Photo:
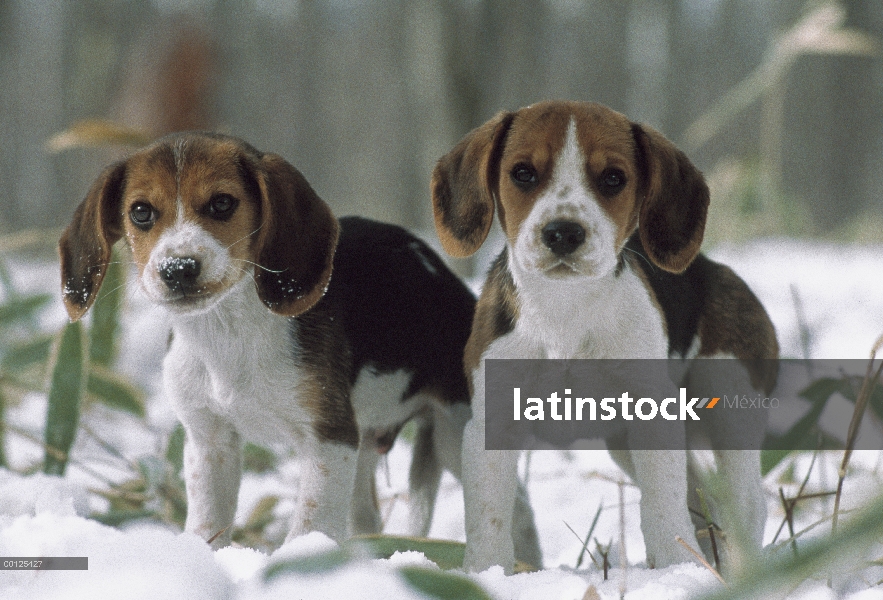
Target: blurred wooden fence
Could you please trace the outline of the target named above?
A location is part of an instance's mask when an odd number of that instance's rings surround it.
[[[357,213],[431,231],[428,176],[435,161],[463,134],[498,111],[553,97],[600,101],[656,127],[681,144],[690,125],[763,62],[778,35],[821,3],[801,0],[553,0],[301,0],[293,3],[280,0],[86,0],[62,3],[51,0],[0,0],[0,234],[28,227],[63,225],[101,167],[123,150],[86,148],[49,155],[45,140],[77,119],[102,116],[156,134],[178,129],[213,128],[242,136],[261,149],[280,153],[300,168],[338,214]],[[816,233],[835,228],[865,213],[883,213],[883,60],[878,56],[837,55],[802,55],[782,79],[779,185],[807,207]],[[762,103],[753,103],[721,127],[717,134],[690,153],[706,173],[727,157],[749,158],[761,156]],[[883,39],[883,13],[878,0],[850,0],[835,4],[845,10],[845,26]]]

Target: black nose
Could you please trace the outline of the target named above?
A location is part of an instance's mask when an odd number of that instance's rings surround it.
[[[583,227],[575,222],[567,221],[554,221],[547,224],[542,230],[542,238],[543,242],[555,255],[562,256],[570,254],[574,251],[585,241],[586,233]]]
[[[199,261],[192,258],[181,258],[176,257],[164,259],[160,264],[158,270],[161,279],[170,290],[179,291],[186,293],[191,292],[196,288],[196,282],[201,270]]]

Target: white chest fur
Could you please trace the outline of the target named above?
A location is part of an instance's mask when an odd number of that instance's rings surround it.
[[[493,343],[491,347],[513,343],[522,347],[511,357],[528,358],[588,358],[592,359],[615,358],[667,358],[668,343],[661,315],[641,278],[626,266],[618,276],[612,273],[599,278],[574,277],[567,279],[551,279],[538,275],[513,272],[520,300],[520,314],[514,331]],[[520,341],[503,341],[511,337],[520,338]],[[528,355],[522,351],[532,348]]]
[[[302,371],[295,361],[296,352],[292,321],[288,318],[270,313],[259,300],[251,280],[247,278],[240,282],[213,309],[195,316],[174,315],[172,344],[164,361],[164,386],[166,393],[182,420],[187,423],[187,413],[207,411],[228,421],[238,433],[246,439],[273,447],[287,445],[309,434],[310,416],[297,400],[303,379]]]
[[[165,392],[183,422],[188,423],[188,414],[206,411],[227,421],[244,439],[279,450],[300,444],[304,437],[312,435],[315,415],[305,408],[304,400],[310,392],[299,356],[301,350],[297,345],[297,321],[270,313],[260,302],[250,280],[243,280],[210,311],[190,317],[174,316],[172,344],[164,361],[163,375]],[[428,397],[420,394],[403,403],[401,399],[413,374],[400,371],[380,375],[369,369],[362,369],[351,392],[351,401],[360,430],[386,430],[405,421],[428,402]]]

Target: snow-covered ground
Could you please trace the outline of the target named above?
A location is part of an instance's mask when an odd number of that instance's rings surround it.
[[[89,571],[0,571],[0,599],[107,598],[230,599],[333,598],[424,598],[400,575],[405,565],[435,568],[421,553],[406,553],[384,560],[362,558],[318,574],[284,574],[265,584],[263,573],[268,565],[291,557],[325,553],[336,546],[318,533],[295,540],[269,554],[246,548],[228,548],[213,553],[200,539],[162,525],[141,522],[116,529],[86,518],[91,511],[106,509],[106,502],[92,491],[107,488],[104,478],[116,481],[132,475],[131,463],[144,456],[160,454],[175,421],[160,397],[151,399],[146,422],[96,405],[87,410],[66,479],[0,471],[0,556],[88,556]],[[546,570],[507,577],[497,568],[471,577],[493,597],[522,599],[619,598],[623,588],[630,600],[698,597],[723,588],[710,572],[692,562],[658,571],[643,568],[644,549],[638,522],[638,490],[625,485],[625,551],[630,567],[624,572],[619,569],[619,482],[623,477],[604,451],[561,452],[544,450],[523,458],[520,472],[526,478],[540,533]],[[709,255],[732,266],[760,296],[776,325],[784,356],[804,356],[798,324],[801,320],[812,334],[809,347],[812,358],[866,358],[875,339],[883,332],[883,247],[847,247],[810,242],[766,240],[743,247],[717,247]],[[131,297],[120,367],[154,394],[166,334],[157,315],[135,296]],[[389,455],[387,468],[378,475],[386,533],[405,533],[408,447],[400,441]],[[869,566],[835,581],[835,591],[828,588],[824,579],[806,581],[787,597],[800,599],[883,598],[883,569]],[[245,474],[236,521],[243,523],[261,498],[274,493],[283,498],[275,511],[281,518],[292,505],[283,499],[296,491],[297,467],[287,460],[272,474]],[[766,478],[770,509],[765,541],[771,542],[783,519],[778,487],[793,495],[812,460],[807,454],[781,466]],[[881,486],[880,453],[869,452],[856,455],[844,494],[844,509],[865,505]],[[464,540],[462,492],[455,480],[444,476],[430,537]],[[569,528],[584,536],[600,504],[603,508],[594,536],[603,544],[613,541],[609,579],[587,561],[575,568],[582,543]],[[36,394],[9,410],[6,419],[16,427],[39,434],[45,411],[45,399]],[[13,433],[7,433],[7,450],[12,466],[20,469],[39,460],[41,447]],[[829,455],[815,465],[807,491],[831,490],[836,484],[838,455]],[[23,287],[54,289],[57,267],[47,266],[18,272]],[[810,504],[796,516],[798,530],[831,513],[829,500]],[[63,322],[60,302],[45,316],[49,328]],[[122,457],[110,455],[98,439],[121,451]]]

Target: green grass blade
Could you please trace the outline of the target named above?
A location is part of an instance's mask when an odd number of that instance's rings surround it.
[[[0,467],[7,468],[8,464],[5,452],[5,427],[0,426]],[[0,423],[5,422],[5,413],[6,399],[1,386],[0,388]]]
[[[53,298],[51,294],[36,294],[31,296],[17,297],[8,300],[0,306],[0,326],[6,326],[17,321],[30,320],[35,318],[37,312],[45,306]]]
[[[136,510],[111,510],[105,513],[95,513],[88,517],[105,525],[117,527],[132,521],[156,518],[155,510],[138,509]]]
[[[765,449],[761,451],[761,472],[764,477],[787,457],[793,451],[789,449]]]
[[[580,567],[586,553],[588,553],[591,557],[591,553],[588,549],[588,545],[598,521],[603,508],[603,503],[599,503],[599,505],[584,541],[582,543],[582,548],[578,556],[577,561],[576,568]],[[565,523],[569,528],[571,527]]]
[[[93,396],[99,401],[110,407],[128,412],[139,417],[145,417],[145,401],[144,394],[121,375],[117,374],[102,366],[93,364],[89,370],[87,387],[89,394]]]
[[[80,322],[68,323],[62,331],[58,348],[51,370],[51,374],[46,423],[44,437],[47,448],[45,455],[44,472],[48,474],[63,475],[67,464],[67,456],[76,436],[80,406],[85,386],[87,365],[86,359],[85,336]]]
[[[181,423],[177,423],[170,435],[167,443],[165,455],[166,460],[172,467],[174,473],[177,474],[181,472],[183,465],[183,451],[185,439],[185,431]]]
[[[851,388],[848,381],[841,378],[836,378],[824,377],[813,381],[805,388],[799,392],[799,396],[811,402],[822,402],[827,400],[830,396],[836,392],[841,392],[847,397],[851,396],[854,403],[855,399],[855,392]]]
[[[834,573],[848,573],[860,564],[871,548],[875,547],[883,536],[883,497],[879,497],[839,528],[836,534],[802,544],[799,557],[786,552],[760,562],[740,579],[729,583],[728,587],[715,593],[704,596],[705,600],[733,600],[749,598],[762,598],[783,597],[800,583],[811,577],[824,577]]]
[[[0,259],[0,285],[2,285],[7,297],[10,298],[17,296],[17,291],[14,285],[12,277],[5,260]]]
[[[767,449],[762,452],[761,457],[762,474],[765,475],[771,470],[793,450],[803,448],[812,447],[808,440],[815,439],[811,432],[817,427],[818,422],[831,394],[835,391],[826,384],[818,387],[821,392],[812,394],[812,405],[809,411],[800,419],[785,433],[767,445]],[[826,396],[825,393],[831,390]]]
[[[409,585],[429,597],[444,600],[491,600],[491,596],[480,586],[472,580],[464,576],[428,568],[411,566],[399,569],[400,574]]]
[[[90,333],[90,362],[110,368],[117,356],[117,341],[120,328],[120,313],[125,293],[125,269],[120,261],[119,252],[113,252],[105,277],[92,309],[92,323]]]
[[[268,566],[264,572],[264,582],[268,583],[278,577],[288,573],[301,574],[322,574],[338,569],[348,562],[350,558],[346,552],[340,549],[336,549],[320,554],[304,556],[275,563]]]
[[[45,363],[48,359],[54,339],[54,336],[48,334],[36,337],[10,346],[4,355],[0,368],[4,373],[16,373],[38,363]]]
[[[261,446],[247,442],[243,449],[243,470],[256,473],[265,473],[275,469],[277,460],[275,454],[271,451]]]

